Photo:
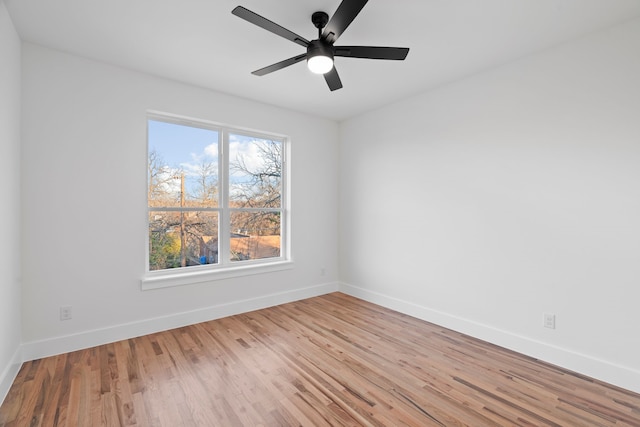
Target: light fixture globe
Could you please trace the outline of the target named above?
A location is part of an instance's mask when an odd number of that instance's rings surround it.
[[[324,74],[330,71],[333,67],[333,52],[330,45],[327,44],[318,39],[311,41],[307,48],[307,64],[310,71],[317,74]]]
[[[333,67],[333,62],[331,58],[326,56],[315,56],[308,59],[308,67],[310,71],[316,74],[324,74],[330,71]]]

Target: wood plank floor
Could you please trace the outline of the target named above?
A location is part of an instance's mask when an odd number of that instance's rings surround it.
[[[25,363],[0,409],[0,426],[435,426],[640,426],[640,395],[608,385],[340,293],[332,294]]]

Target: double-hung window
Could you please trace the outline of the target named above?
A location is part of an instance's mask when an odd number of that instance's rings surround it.
[[[147,118],[148,168],[148,233],[147,272],[142,282],[144,289],[177,285],[286,268],[289,263],[287,236],[285,137],[231,128],[210,123],[153,114]]]

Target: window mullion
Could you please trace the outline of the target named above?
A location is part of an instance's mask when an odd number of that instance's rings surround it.
[[[220,200],[222,208],[220,213],[219,236],[219,260],[221,265],[226,265],[230,264],[230,223],[229,200],[229,132],[224,129],[220,132],[219,151],[219,156],[220,186],[219,190],[221,195]]]

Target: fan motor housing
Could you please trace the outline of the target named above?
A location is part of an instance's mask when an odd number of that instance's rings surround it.
[[[307,48],[307,57],[310,58],[316,56],[324,56],[328,57],[332,59],[334,58],[334,52],[332,46],[321,40],[317,39],[310,42]]]

